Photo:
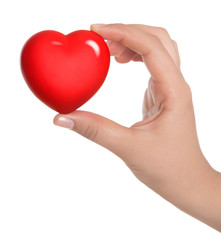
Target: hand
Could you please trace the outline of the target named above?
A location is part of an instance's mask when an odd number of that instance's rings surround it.
[[[180,60],[177,45],[170,37],[167,31],[161,28],[134,24],[127,25],[121,24],[110,24],[106,25],[92,25],[91,30],[96,32],[108,41],[111,55],[115,56],[116,62],[123,63],[131,61],[137,61],[144,62],[151,75],[148,87],[144,94],[143,111],[143,120],[129,127],[125,127],[99,115],[83,111],[76,111],[70,114],[63,115],[59,114],[54,119],[55,124],[69,128],[111,151],[122,159],[138,179],[163,197],[185,212],[221,231],[221,192],[220,188],[221,180],[220,174],[211,167],[203,155],[199,145],[196,129],[191,91],[180,70]]]

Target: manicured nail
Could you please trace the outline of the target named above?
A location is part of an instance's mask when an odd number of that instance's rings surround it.
[[[96,32],[101,28],[107,24],[91,24],[90,28],[91,30]]]
[[[102,23],[96,23],[98,24],[93,24],[90,26],[97,27],[101,27],[107,25]]]
[[[54,124],[58,126],[65,127],[63,128],[73,129],[74,125],[74,121],[68,118],[64,117],[59,117],[59,118],[55,120]]]

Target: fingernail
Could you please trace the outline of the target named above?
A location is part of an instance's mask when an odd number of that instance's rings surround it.
[[[101,28],[99,27],[102,27],[106,25],[107,24],[91,24],[90,28],[92,31],[96,31],[97,30]]]
[[[59,118],[55,120],[54,124],[58,126],[70,129],[73,129],[74,125],[74,121],[68,118],[64,117],[59,117]]]
[[[102,23],[96,23],[98,24],[93,24],[90,26],[97,27],[101,27],[107,25]]]

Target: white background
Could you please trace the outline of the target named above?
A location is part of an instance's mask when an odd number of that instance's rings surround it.
[[[180,50],[183,74],[192,89],[199,137],[203,152],[215,170],[221,170],[221,155],[220,151],[221,119],[220,109],[221,95],[221,18],[219,0],[202,1],[168,1],[164,0],[126,1],[89,0],[85,1],[27,0],[9,0],[0,2],[0,102],[1,106],[0,121],[0,240],[39,240],[76,239],[80,240],[93,239],[99,240],[128,239],[140,240],[149,239],[180,239],[220,239],[220,233],[177,209],[139,182],[121,160],[110,152],[74,132],[54,126],[52,122],[56,112],[48,108],[33,95],[25,83],[20,72],[19,59],[22,46],[29,37],[39,31],[48,29],[60,31],[65,34],[81,29],[89,29],[91,23],[138,23],[164,27],[177,42]],[[85,104],[80,109],[100,114],[126,126],[130,126],[141,119],[141,105],[149,74],[142,63],[117,64],[113,57],[106,81],[94,97]]]

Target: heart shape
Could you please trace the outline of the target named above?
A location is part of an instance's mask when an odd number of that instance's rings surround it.
[[[96,93],[103,83],[107,75],[110,63],[110,55],[108,47],[104,40],[101,36],[94,32],[86,30],[78,30],[66,35],[56,31],[50,30],[38,32],[26,41],[21,53],[21,70],[24,78],[27,84],[36,97],[38,98],[48,106],[58,112],[66,114],[75,110],[81,106],[91,98]]]

